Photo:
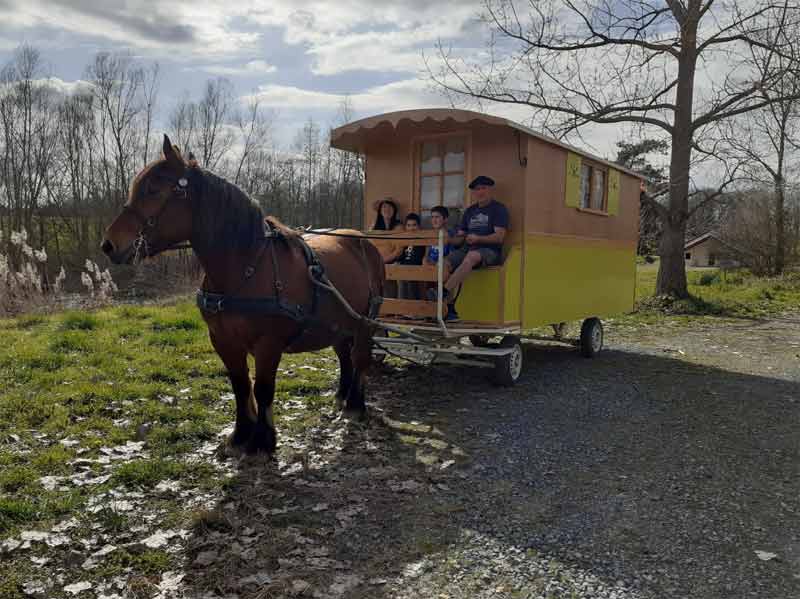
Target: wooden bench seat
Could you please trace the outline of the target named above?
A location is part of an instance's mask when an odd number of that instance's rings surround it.
[[[384,298],[380,311],[380,316],[398,316],[419,317],[436,318],[436,314],[437,302],[424,300]]]

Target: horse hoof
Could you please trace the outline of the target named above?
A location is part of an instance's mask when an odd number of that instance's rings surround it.
[[[367,420],[367,412],[365,408],[361,409],[354,409],[345,407],[342,411],[342,417],[347,420],[353,422],[363,422]]]
[[[250,455],[264,454],[271,455],[275,452],[277,445],[277,437],[274,431],[268,431],[267,432],[254,434],[250,439],[246,446],[246,452]]]
[[[239,458],[245,453],[243,445],[232,443],[232,436],[228,436],[219,446],[217,449],[217,455],[218,459]]]
[[[345,398],[338,394],[335,397],[335,401],[336,409],[340,411],[344,409],[345,405]]]

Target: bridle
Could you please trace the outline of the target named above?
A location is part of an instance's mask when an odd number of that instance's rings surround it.
[[[152,215],[144,215],[135,206],[126,203],[122,208],[123,213],[127,213],[131,215],[139,222],[140,226],[137,237],[134,241],[134,247],[138,256],[140,251],[144,250],[144,256],[150,256],[149,249],[152,245],[149,235],[157,228],[159,220],[166,210],[171,199],[176,198],[189,198],[189,193],[188,188],[190,183],[184,175],[176,181],[172,190],[173,195],[165,199],[156,213]],[[187,243],[178,243],[166,247],[161,251],[176,249],[190,249],[191,245]]]

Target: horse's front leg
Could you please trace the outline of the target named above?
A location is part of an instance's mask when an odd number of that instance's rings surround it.
[[[227,440],[228,445],[233,449],[239,450],[249,441],[252,435],[256,420],[256,408],[253,396],[247,361],[247,352],[245,348],[232,343],[228,339],[215,337],[212,332],[210,336],[213,346],[226,367],[236,402],[236,417],[234,430]]]
[[[253,433],[247,446],[248,453],[266,452],[271,454],[275,451],[277,443],[277,437],[274,425],[272,404],[274,399],[276,372],[284,349],[273,341],[269,343],[260,343],[254,352],[256,368],[254,392],[257,408],[257,415]]]

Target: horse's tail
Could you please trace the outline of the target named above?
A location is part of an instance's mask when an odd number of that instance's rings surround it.
[[[377,248],[367,239],[358,240],[365,258],[365,266],[369,283],[369,300],[370,304],[369,309],[369,318],[377,318],[384,295],[386,277],[384,260]]]

